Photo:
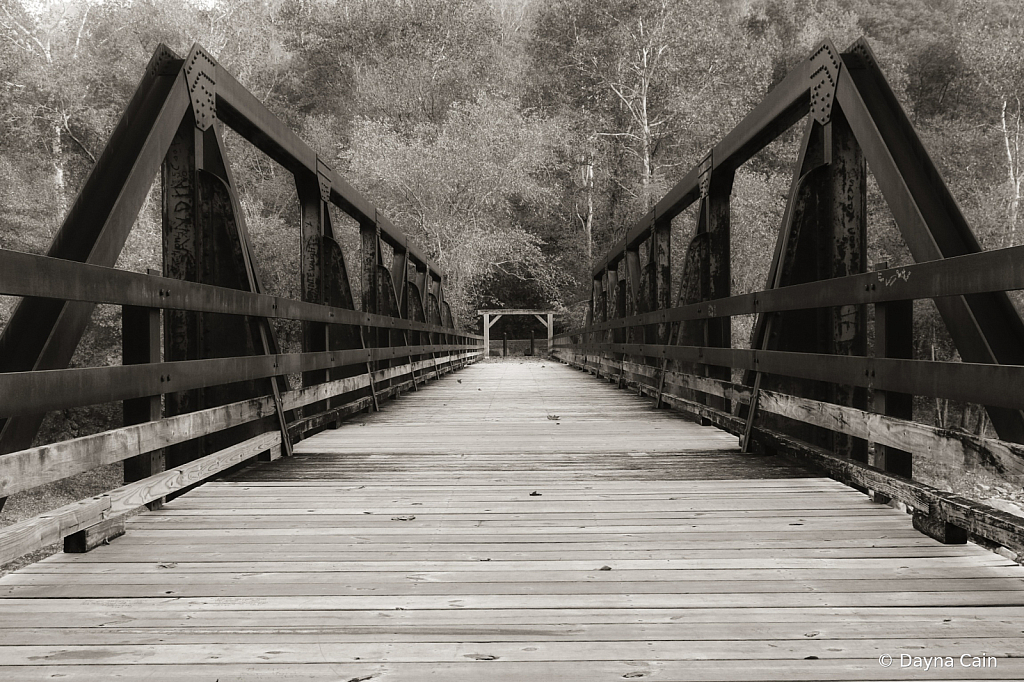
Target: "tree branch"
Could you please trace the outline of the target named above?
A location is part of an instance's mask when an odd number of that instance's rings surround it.
[[[96,162],[96,157],[91,152],[77,136],[75,136],[69,126],[68,116],[63,116],[63,126],[69,136],[92,162],[94,165]]]

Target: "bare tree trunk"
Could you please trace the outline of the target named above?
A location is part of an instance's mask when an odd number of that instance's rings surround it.
[[[588,162],[585,168],[586,190],[586,200],[587,204],[586,213],[584,224],[588,270],[593,267],[593,227],[594,205],[593,201],[594,189],[594,168],[592,159],[588,158]]]
[[[55,196],[55,228],[60,225],[68,210],[66,196],[66,184],[63,157],[63,147],[61,126],[58,120],[52,123],[52,138],[51,142],[53,158],[53,180]]]
[[[651,79],[651,73],[650,54],[648,46],[644,46],[640,54],[642,67],[640,82],[640,96],[638,104],[639,121],[641,134],[642,182],[641,195],[645,212],[653,209],[654,201],[652,187],[653,167],[651,155],[653,147],[653,138],[648,109],[649,91]],[[640,27],[642,37],[643,28],[642,23]]]
[[[1002,104],[1001,119],[1002,129],[1007,156],[1008,167],[1008,176],[1012,193],[1007,212],[1008,226],[1001,245],[1007,247],[1014,245],[1020,205],[1022,194],[1022,181],[1024,177],[1020,167],[1021,110],[1020,100],[1017,100],[1017,111],[1012,125],[1008,123],[1007,118],[1008,99],[1004,99]]]
[[[978,406],[978,418],[974,433],[980,437],[985,437],[988,423],[988,417],[987,410],[982,406]]]
[[[588,147],[580,159],[580,178],[584,194],[584,211],[575,210],[580,221],[584,234],[585,250],[588,269],[593,266],[593,228],[594,206],[594,159],[591,151]]]

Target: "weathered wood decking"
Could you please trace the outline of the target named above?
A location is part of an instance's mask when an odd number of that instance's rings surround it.
[[[732,436],[701,426],[565,366],[549,363],[482,363],[298,445],[295,456],[194,490],[158,511],[133,518],[127,535],[86,555],[58,555],[0,579],[0,680],[329,680],[334,681],[711,680],[1024,679],[1024,628],[1024,568],[974,546],[943,546],[913,531],[907,515],[871,503],[863,494],[773,459],[738,455]],[[900,655],[953,657],[954,667],[901,668]],[[961,668],[961,654],[996,657],[985,668]],[[878,665],[882,653],[896,659],[891,669]]]

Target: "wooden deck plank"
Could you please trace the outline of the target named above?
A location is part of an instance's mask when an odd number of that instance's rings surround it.
[[[933,668],[926,674],[895,670],[879,675],[878,658],[814,660],[799,664],[786,660],[643,661],[634,659],[619,661],[568,661],[516,662],[481,660],[425,664],[376,662],[281,664],[272,663],[169,665],[140,664],[116,666],[95,664],[81,666],[61,665],[60,670],[64,680],[99,682],[110,680],[145,680],[149,682],[206,681],[215,682],[247,682],[264,679],[280,682],[420,682],[426,678],[451,682],[522,682],[526,680],[564,680],[572,682],[586,682],[640,678],[665,682],[730,682],[735,681],[780,682],[849,682],[867,680],[882,682],[912,680],[941,680],[949,682],[967,682],[977,680],[1024,680],[1024,663],[1019,659],[1004,659],[1003,666],[978,669],[956,668]],[[16,674],[19,681],[52,680],[53,668],[47,664],[12,668],[0,667],[0,674]]]
[[[87,680],[292,680],[370,681],[563,679],[750,680],[1024,679],[1024,568],[975,546],[943,546],[913,531],[907,514],[873,504],[858,492],[776,458],[740,455],[733,438],[555,363],[481,363],[399,399],[380,413],[366,415],[298,444],[295,456],[206,485],[130,522],[128,535],[85,555],[57,555],[0,579],[0,678]],[[957,657],[954,667],[899,668],[899,655]],[[959,655],[984,653],[998,662],[983,668],[963,668]],[[878,665],[882,653],[897,659],[892,669]]]

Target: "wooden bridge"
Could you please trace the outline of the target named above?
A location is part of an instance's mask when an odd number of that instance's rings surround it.
[[[0,563],[63,540],[65,551],[0,578],[0,680],[526,680],[1024,680],[1024,567],[1024,520],[916,479],[914,461],[987,468],[1014,482],[1024,478],[1024,325],[1010,293],[1024,289],[1024,247],[982,251],[862,40],[841,54],[827,42],[783,81],[598,263],[586,324],[554,335],[546,360],[482,362],[483,337],[455,328],[438,267],[198,46],[184,59],[161,47],[46,257],[0,250],[0,294],[22,297],[0,340],[0,495],[4,499],[111,463],[124,463],[124,486],[0,528]],[[264,294],[222,136],[226,125],[294,174],[301,211],[301,301]],[[729,229],[732,176],[755,153],[806,116],[801,153],[765,291],[731,295]],[[867,267],[866,166],[872,170],[917,263],[893,269]],[[113,267],[157,173],[163,202],[163,272],[143,275]],[[123,405],[124,426],[57,444],[32,443],[46,412],[117,401]],[[74,353],[96,304],[121,307],[123,348],[121,365],[71,368]],[[914,395],[984,405],[998,437],[943,430],[914,420]],[[913,360],[912,303],[934,299],[964,362]],[[358,221],[361,245],[351,279],[330,206]],[[681,258],[672,258],[671,221],[696,202],[699,221]],[[734,347],[730,321],[739,315],[756,315],[750,348]],[[301,348],[282,348],[278,320],[301,322]]]

